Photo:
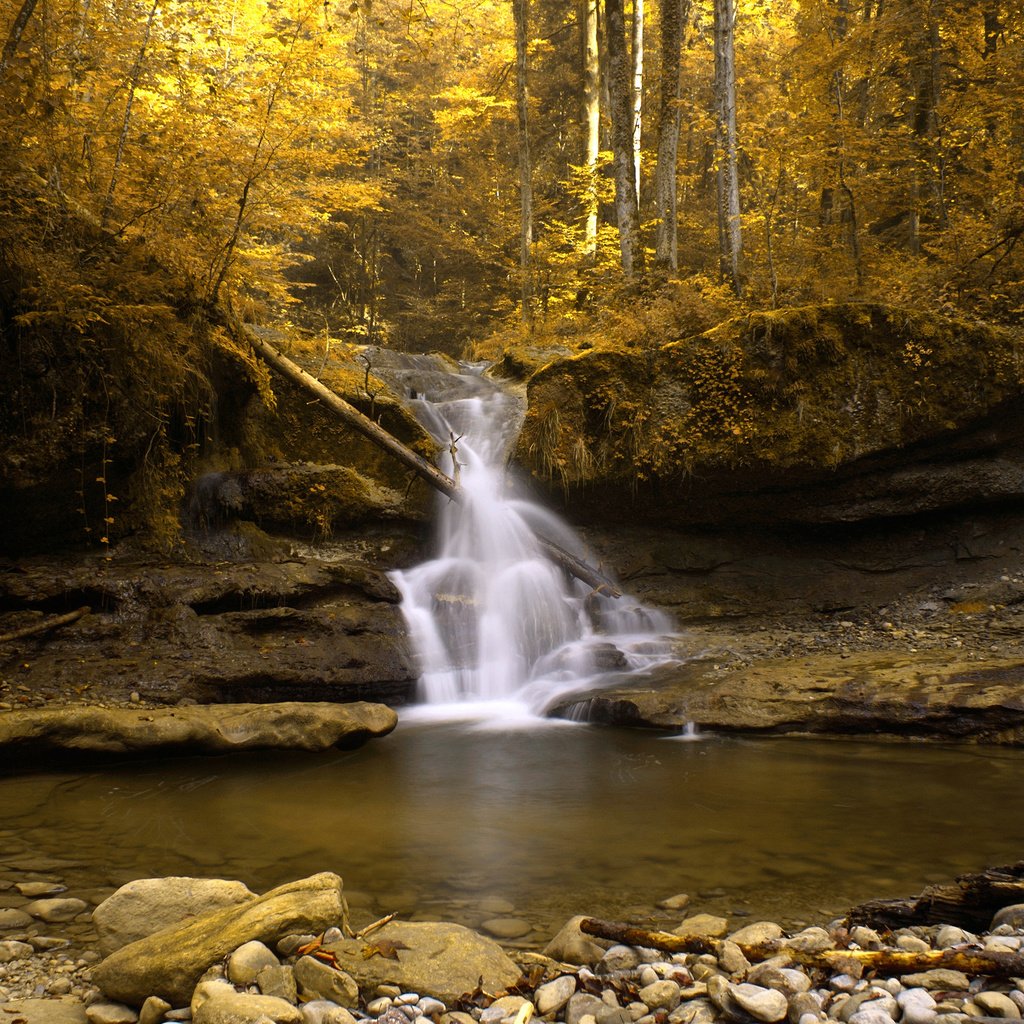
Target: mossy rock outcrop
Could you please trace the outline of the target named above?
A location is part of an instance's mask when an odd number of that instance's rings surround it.
[[[845,304],[804,307],[737,318],[700,335],[631,351],[597,350],[544,366],[529,381],[529,409],[515,459],[551,489],[612,518],[621,513],[674,523],[737,521],[851,522],[1024,497],[1024,455],[1024,341],[1018,333],[894,307]]]

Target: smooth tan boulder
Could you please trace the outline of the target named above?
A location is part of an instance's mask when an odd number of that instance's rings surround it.
[[[20,752],[31,752],[33,759],[45,753],[120,754],[163,752],[223,753],[265,748],[319,751],[341,744],[352,745],[390,732],[397,723],[397,713],[384,705],[369,703],[288,702],[272,704],[238,704],[179,706],[171,708],[145,708],[78,706],[11,711],[0,715],[0,758],[8,759]]]
[[[380,984],[396,984],[403,990],[433,996],[448,1004],[477,988],[478,982],[488,992],[509,988],[520,976],[521,971],[497,943],[465,927],[449,923],[419,922],[392,922],[364,939],[345,939],[326,947],[337,959],[338,968],[352,977],[362,993],[375,991]]]
[[[332,872],[324,872],[276,888],[247,904],[217,909],[163,929],[113,952],[94,969],[94,982],[112,999],[138,1006],[149,996],[157,995],[177,1006],[187,1005],[201,976],[209,967],[245,943],[256,939],[271,946],[288,933],[318,933],[333,925],[342,926],[347,923],[347,906],[344,899],[342,878]]]
[[[256,900],[257,896],[240,881],[176,876],[136,879],[123,885],[94,910],[93,923],[99,936],[99,949],[105,956],[124,946],[184,920],[213,910],[240,905]]]

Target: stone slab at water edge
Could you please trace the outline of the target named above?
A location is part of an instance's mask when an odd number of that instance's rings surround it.
[[[224,753],[255,749],[288,749],[318,751],[337,746],[357,746],[371,738],[391,733],[397,723],[397,713],[384,705],[362,702],[348,704],[290,702],[275,704],[192,705],[169,708],[116,708],[86,705],[12,711],[0,715],[0,762],[56,753],[98,754],[163,753],[186,751],[190,753]]]

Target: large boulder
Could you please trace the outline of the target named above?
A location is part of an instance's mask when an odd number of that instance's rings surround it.
[[[479,983],[488,992],[510,987],[522,973],[497,943],[459,925],[446,923],[392,922],[364,939],[345,939],[326,947],[337,958],[338,968],[354,978],[361,991],[374,991],[380,984],[394,984],[405,990],[436,997],[449,1005],[459,997],[476,989]]]
[[[656,670],[647,676],[565,699],[555,713],[611,724],[637,726],[679,731],[690,724],[712,732],[881,735],[1024,745],[1024,660],[994,656],[981,663],[959,648],[924,651],[886,651],[761,658],[746,664],[728,666],[714,655]]]
[[[177,1007],[188,1005],[198,981],[207,969],[243,944],[256,939],[271,946],[288,933],[319,933],[332,926],[347,923],[347,906],[344,899],[342,879],[334,873],[324,872],[279,887],[244,905],[223,907],[172,925],[113,952],[94,969],[93,979],[109,998],[139,1007],[150,995],[157,995]]]
[[[30,753],[33,757],[52,752],[99,754],[151,753],[158,752],[222,753],[269,748],[317,751],[340,745],[356,745],[372,737],[389,733],[397,723],[397,714],[385,705],[360,702],[345,704],[290,702],[277,704],[247,704],[161,708],[108,707],[81,705],[8,712],[0,716],[0,758],[13,759]]]
[[[253,562],[216,560],[175,563],[162,558],[71,558],[57,562],[27,560],[14,572],[0,574],[0,605],[20,611],[0,617],[0,632],[34,624],[43,609],[70,610],[89,605],[92,613],[49,635],[45,646],[30,640],[32,656],[19,658],[19,684],[47,698],[79,693],[85,684],[111,701],[126,700],[132,691],[165,705],[189,699],[202,703],[378,700],[396,703],[411,696],[417,677],[397,590],[384,571],[396,551],[404,563],[409,551],[390,535],[376,547],[354,539],[349,558],[336,551],[330,560],[292,555]],[[0,655],[12,649],[0,644]]]
[[[137,879],[123,885],[93,910],[93,923],[99,937],[98,949],[104,955],[171,925],[212,910],[248,903],[257,898],[241,881],[172,876],[168,877]]]
[[[836,304],[756,314],[730,321],[700,335],[625,351],[596,350],[543,366],[529,381],[529,411],[515,458],[556,495],[563,491],[592,514],[675,524],[747,522],[846,523],[959,507],[973,503],[1024,499],[1024,383],[1020,369],[1024,347],[1019,333],[878,305]]]

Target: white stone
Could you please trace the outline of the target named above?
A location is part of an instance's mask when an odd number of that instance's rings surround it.
[[[538,1015],[542,1016],[560,1011],[568,1002],[576,990],[576,978],[571,975],[562,975],[557,978],[538,987],[534,994],[536,1007]]]
[[[928,990],[921,988],[904,989],[896,998],[897,1003],[902,1011],[902,1018],[903,1024],[934,1024],[936,1013],[936,1001]]]
[[[769,1024],[781,1020],[786,1017],[788,1010],[788,1003],[786,998],[781,992],[746,983],[729,987],[729,994],[736,1003],[756,1020]]]
[[[339,1006],[328,1000],[314,1000],[305,1004],[300,1008],[302,1016],[303,1024],[355,1024],[355,1018],[348,1010]]]

